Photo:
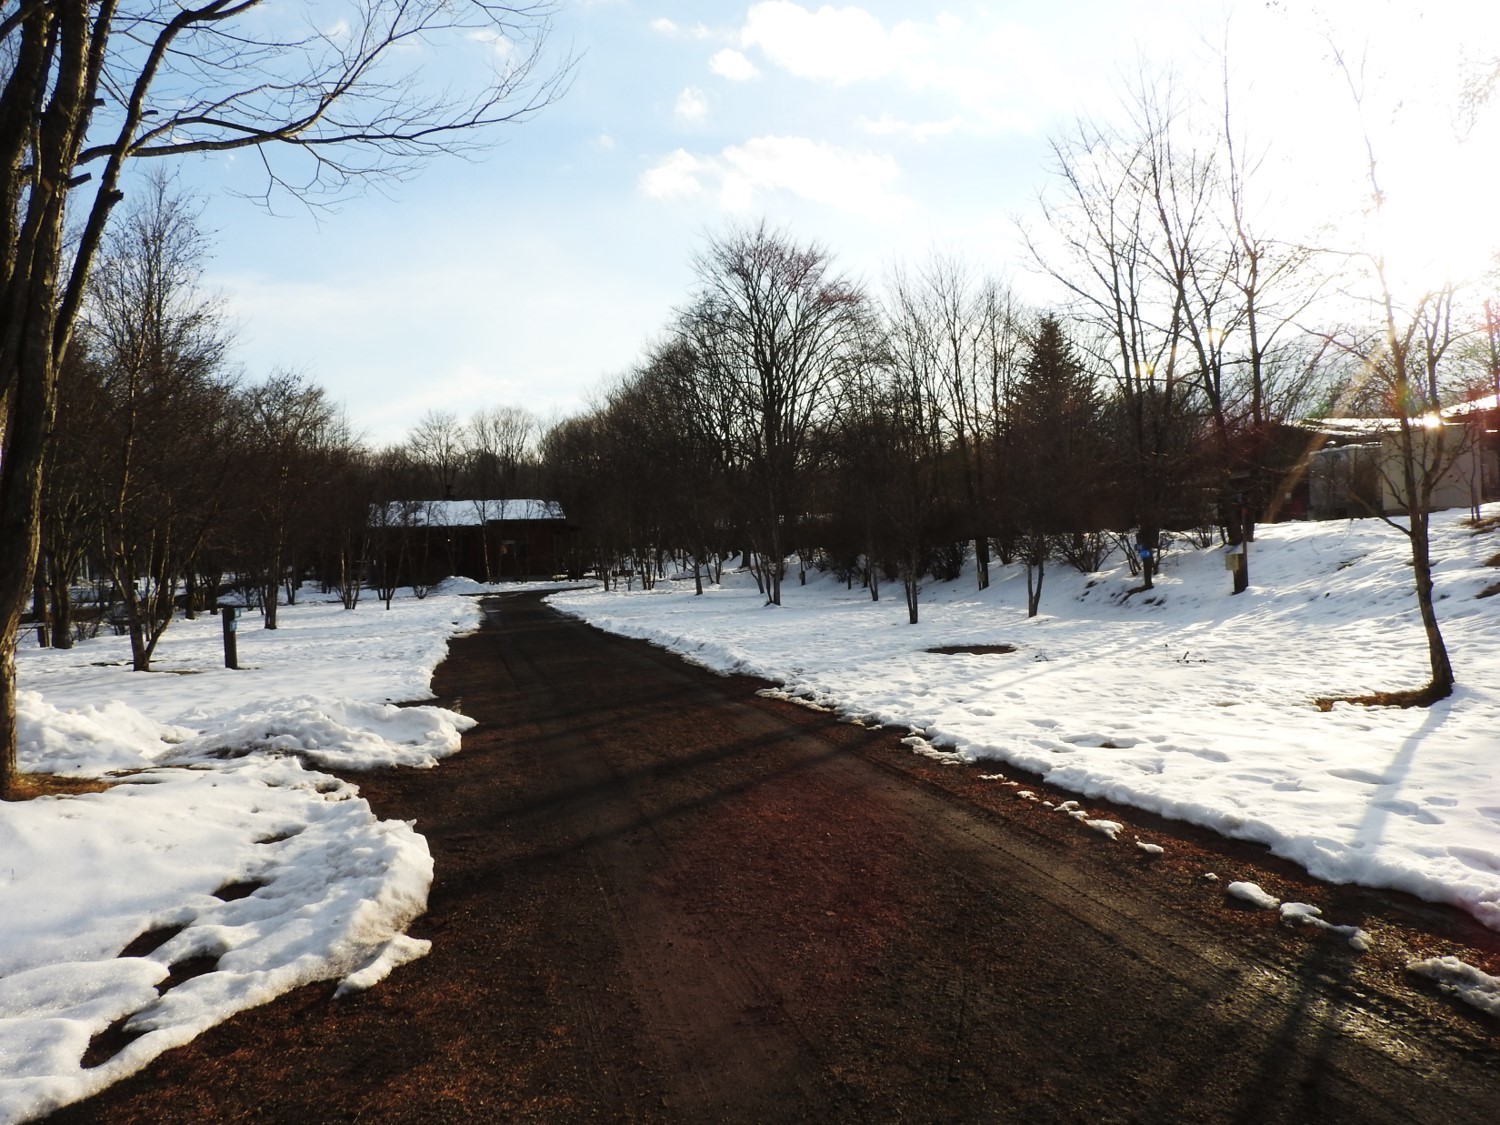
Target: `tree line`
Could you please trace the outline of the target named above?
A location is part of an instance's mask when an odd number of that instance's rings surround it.
[[[164,5],[152,0],[22,0],[0,12],[0,800],[18,795],[15,655],[23,613],[32,602],[43,518],[45,467],[57,461],[52,448],[60,385],[106,231],[131,182],[126,170],[137,161],[254,150],[264,174],[264,199],[329,200],[381,177],[408,175],[434,155],[475,150],[493,127],[524,120],[560,95],[572,70],[571,58],[554,66],[544,53],[553,0],[460,4],[439,0],[367,0],[327,30],[271,17],[264,0],[208,0],[196,6]],[[126,422],[127,461],[135,457],[138,419]],[[509,47],[502,62],[489,45],[498,41]],[[432,67],[434,52],[446,53],[444,65]]]
[[[1465,378],[1494,378],[1494,317],[1479,349],[1454,322],[1454,290],[1442,290],[1411,314],[1387,292],[1385,325],[1316,329],[1301,321],[1321,283],[1310,251],[1254,240],[1227,187],[1194,156],[1197,227],[1186,233],[1171,223],[1184,189],[1159,137],[1129,147],[1088,132],[1089,159],[1058,141],[1066,205],[1050,211],[1056,237],[1037,259],[1066,279],[1074,300],[1053,310],[1027,307],[1006,284],[951,256],[892,267],[878,289],[841,272],[829,249],[761,223],[711,236],[694,258],[695,287],[634,370],[606,385],[594,407],[546,426],[522,407],[492,406],[467,417],[432,409],[394,446],[370,448],[319,386],[295,371],[247,384],[228,369],[229,336],[219,307],[198,286],[206,245],[190,205],[161,178],[104,238],[59,383],[59,406],[47,464],[34,612],[60,646],[107,623],[131,635],[133,666],[145,670],[174,613],[210,610],[231,586],[275,628],[278,608],[311,576],[355,606],[367,584],[388,603],[399,580],[419,588],[455,565],[422,529],[436,500],[470,505],[477,525],[501,516],[500,499],[559,500],[576,530],[560,562],[569,572],[652,584],[671,558],[693,567],[700,591],[734,555],[745,559],[770,603],[779,603],[789,570],[827,569],[876,598],[895,583],[915,624],[924,582],[956,578],[969,562],[982,590],[996,561],[1025,567],[1028,614],[1038,613],[1049,564],[1094,571],[1118,549],[1147,590],[1175,535],[1241,546],[1276,508],[1307,451],[1308,434],[1290,423],[1342,401],[1379,414],[1398,401],[1435,404]],[[1078,167],[1096,175],[1114,159],[1109,192],[1085,187]],[[1235,592],[1249,584],[1246,554],[1232,552]],[[74,603],[83,574],[95,582],[82,615]],[[1231,218],[1211,228],[1202,217],[1218,207]],[[486,537],[485,578],[500,574]]]
[[[1382,470],[1403,511],[1378,514],[1409,539],[1432,676],[1406,703],[1445,697],[1454,681],[1434,609],[1428,515],[1436,488],[1475,435],[1438,424],[1441,407],[1467,395],[1500,393],[1500,330],[1490,304],[1469,304],[1451,279],[1412,293],[1395,286],[1383,246],[1335,252],[1276,234],[1258,200],[1257,166],[1227,104],[1195,107],[1180,101],[1167,83],[1144,77],[1127,94],[1122,126],[1083,121],[1055,136],[1039,224],[1023,231],[1032,264],[1056,284],[1056,307],[1028,309],[1006,285],[950,257],[890,269],[878,288],[840,273],[829,249],[760,223],[710,237],[694,261],[694,288],[635,368],[609,385],[592,408],[547,430],[540,451],[549,486],[586,533],[577,543],[607,583],[617,574],[649,585],[670,557],[694,566],[697,584],[729,554],[746,559],[769,603],[779,604],[788,569],[826,568],[879,598],[883,581],[901,584],[910,622],[917,623],[923,580],[954,578],[970,558],[979,589],[988,586],[992,560],[1025,565],[1028,614],[1037,613],[1049,562],[1091,571],[1118,548],[1147,591],[1175,534],[1224,541],[1235,594],[1249,588],[1249,550],[1256,522],[1279,515],[1319,435],[1294,423],[1331,413],[1378,417],[1398,456]],[[1367,136],[1369,210],[1377,219],[1385,205],[1382,159]]]
[[[229,361],[232,338],[222,307],[200,286],[207,247],[192,202],[158,177],[103,239],[71,347],[59,371],[58,404],[45,464],[40,545],[31,609],[43,643],[63,648],[108,626],[130,637],[133,668],[148,671],[158,642],[176,614],[211,612],[226,595],[262,610],[265,628],[276,629],[278,605],[295,603],[301,581],[314,577],[354,609],[368,583],[389,603],[397,581],[414,572],[422,580],[443,569],[444,559],[417,560],[428,544],[413,534],[426,523],[424,504],[461,495],[483,508],[530,485],[536,419],[521,407],[488,407],[462,423],[454,414],[431,410],[399,445],[373,449],[351,430],[340,406],[306,374],[288,370],[248,383]]]
[[[1136,391],[1104,376],[1086,326],[1054,313],[1026,308],[1006,286],[948,257],[894,271],[879,295],[837,272],[830,252],[761,224],[712,238],[698,257],[696,291],[638,367],[609,387],[598,407],[549,428],[540,448],[547,479],[605,571],[628,570],[647,582],[668,554],[709,565],[726,554],[745,555],[769,602],[778,603],[789,566],[827,568],[879,598],[883,582],[900,583],[911,622],[917,622],[923,580],[954,578],[970,558],[979,588],[988,587],[992,561],[1025,563],[1031,592],[1027,611],[1036,614],[1048,562],[1059,560],[1092,572],[1115,545],[1124,545],[1149,588],[1165,530],[1190,531],[1219,523],[1227,489],[1271,491],[1294,451],[1257,448],[1258,460],[1232,461],[1215,450],[1212,417],[1201,394]],[[1225,428],[1236,443],[1251,444],[1252,427],[1275,428],[1287,415],[1263,406],[1263,420],[1226,413]],[[1142,406],[1150,406],[1151,490],[1136,483]]]

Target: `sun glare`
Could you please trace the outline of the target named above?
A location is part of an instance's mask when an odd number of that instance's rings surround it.
[[[1492,196],[1500,177],[1500,91],[1471,115],[1464,112],[1465,93],[1494,60],[1489,44],[1500,31],[1500,5],[1458,3],[1415,14],[1407,6],[1370,0],[1331,0],[1319,6],[1328,18],[1289,15],[1259,24],[1262,34],[1281,34],[1256,45],[1282,47],[1284,83],[1269,82],[1264,71],[1252,71],[1255,123],[1280,152],[1286,215],[1321,244],[1384,260],[1389,284],[1403,294],[1422,293],[1449,284],[1472,284],[1494,269],[1500,231]],[[1382,196],[1379,209],[1371,205],[1376,183]]]
[[[1437,137],[1426,149],[1434,154],[1432,166],[1409,168],[1388,191],[1383,208],[1369,234],[1376,243],[1368,248],[1385,256],[1393,283],[1406,288],[1433,288],[1447,283],[1472,284],[1494,268],[1500,247],[1500,223],[1496,219],[1491,195],[1500,177],[1500,144],[1492,137],[1472,136],[1445,146]]]

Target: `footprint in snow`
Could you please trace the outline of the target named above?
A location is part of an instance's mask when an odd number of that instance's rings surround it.
[[[1218,763],[1226,763],[1231,760],[1229,755],[1220,751],[1208,749],[1184,747],[1168,745],[1162,747],[1163,750],[1187,754],[1203,760]]]
[[[1444,823],[1444,819],[1408,800],[1395,799],[1374,802],[1374,807],[1400,815],[1409,817],[1421,823],[1430,824],[1437,824]]]
[[[1500,855],[1479,849],[1456,846],[1451,846],[1446,849],[1450,855],[1476,870],[1493,874],[1500,875]]]
[[[1338,768],[1325,771],[1330,775],[1341,779],[1354,781],[1371,785],[1381,785],[1389,783],[1384,776],[1363,770],[1351,768]]]

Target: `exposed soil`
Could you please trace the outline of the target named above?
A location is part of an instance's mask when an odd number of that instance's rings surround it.
[[[762,682],[707,673],[645,644],[603,635],[519,595],[491,600],[492,626],[455,644],[434,685],[442,700],[479,719],[460,755],[436,769],[359,776],[360,789],[382,816],[416,819],[437,860],[429,912],[413,928],[434,950],[367,993],[334,1001],[332,984],[303,989],[217,1027],[100,1096],[53,1115],[56,1121],[1105,1121],[1495,1121],[1500,1099],[1500,1025],[1454,1003],[1404,970],[1409,958],[1451,952],[1500,974],[1500,939],[1464,915],[1395,894],[1321,884],[1261,849],[1099,801],[1082,802],[1091,815],[1125,824],[1115,841],[1041,804],[1077,798],[1006,770],[954,766],[913,753],[900,738],[757,694]],[[1279,897],[1321,905],[1329,922],[1363,926],[1375,947],[1360,955],[1338,936],[1235,905],[1222,887],[1249,878]]]
[[[943,655],[986,655],[1009,654],[1017,651],[1016,646],[1008,643],[997,643],[995,644],[981,644],[938,646],[927,648],[928,653]]]

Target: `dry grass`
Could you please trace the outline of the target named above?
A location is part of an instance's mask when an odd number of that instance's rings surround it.
[[[46,796],[63,796],[106,791],[110,786],[110,782],[90,777],[71,777],[42,773],[24,773],[19,775],[3,795],[3,799],[13,801],[24,801]]]
[[[1500,530],[1500,515],[1496,515],[1462,521],[1463,525],[1473,530],[1475,534]]]

